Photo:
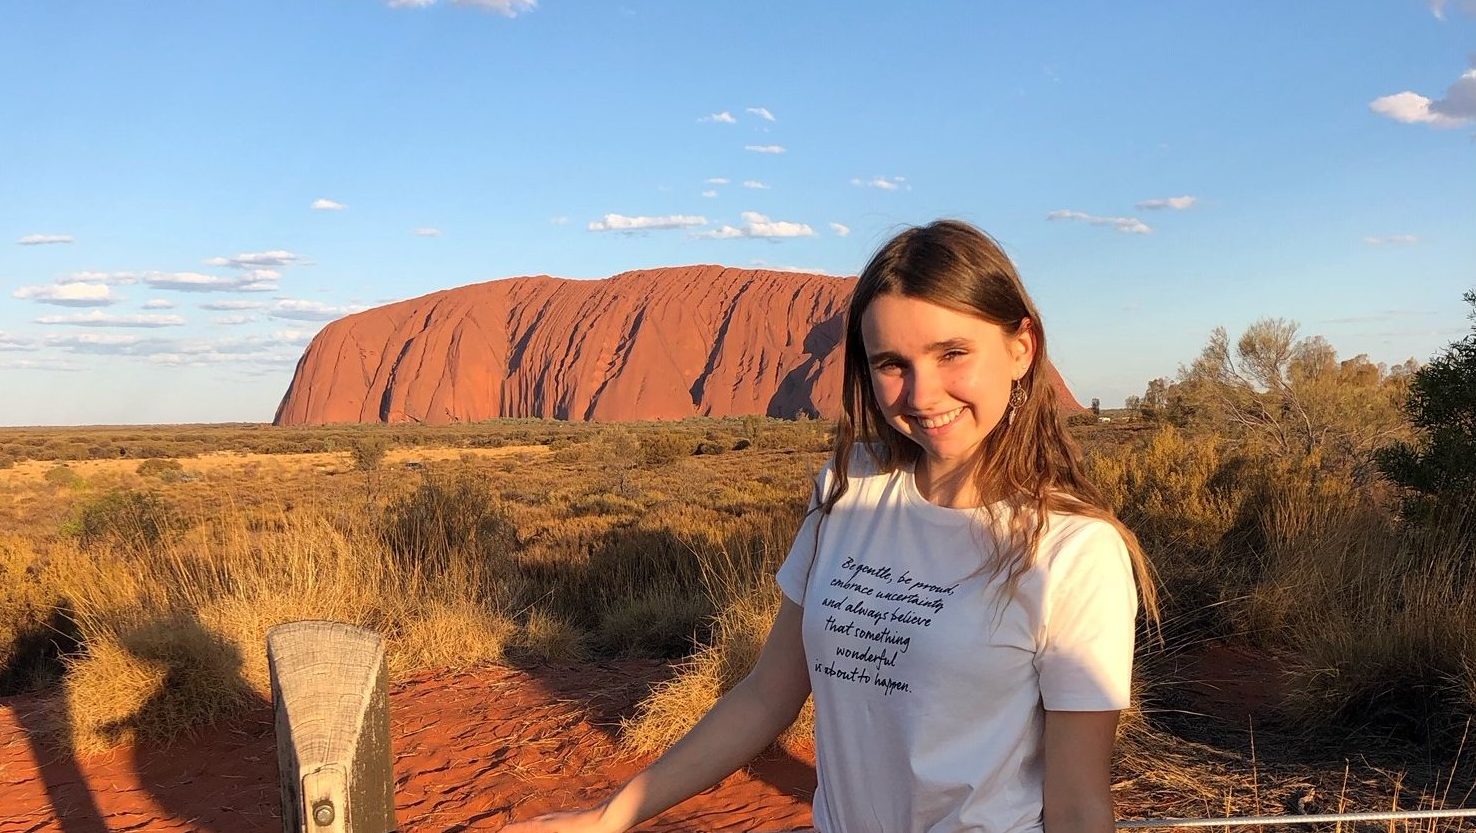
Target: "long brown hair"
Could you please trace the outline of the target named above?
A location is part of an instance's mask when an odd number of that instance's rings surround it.
[[[1009,541],[995,560],[980,567],[1005,574],[1008,594],[1035,563],[1038,544],[1051,511],[1100,519],[1115,525],[1127,546],[1143,607],[1150,622],[1158,622],[1158,597],[1152,569],[1135,535],[1120,522],[1104,497],[1084,474],[1079,447],[1067,432],[1058,413],[1056,391],[1047,372],[1046,334],[1039,314],[1008,257],[993,239],[968,223],[944,219],[925,226],[908,228],[884,244],[861,272],[850,300],[845,326],[842,410],[838,420],[830,492],[818,500],[818,510],[827,515],[847,490],[850,458],[856,443],[867,443],[883,473],[915,465],[921,455],[921,447],[889,425],[873,393],[862,329],[862,316],[875,297],[888,293],[926,301],[997,324],[1011,337],[1028,327],[1034,336],[1034,358],[1020,382],[1027,396],[1010,421],[1002,418],[981,444],[972,474],[979,495],[1001,495],[1012,508]],[[982,507],[994,525],[993,509]]]

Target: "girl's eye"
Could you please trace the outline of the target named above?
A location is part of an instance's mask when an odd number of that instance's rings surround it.
[[[943,360],[948,361],[966,355],[965,351],[959,350],[949,350],[943,356]]]

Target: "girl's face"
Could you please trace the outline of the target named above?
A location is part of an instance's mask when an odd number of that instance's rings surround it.
[[[1023,376],[1033,359],[1033,337],[1027,324],[1013,337],[997,324],[923,300],[889,293],[876,296],[864,311],[861,326],[873,391],[879,407],[889,424],[920,446],[932,462],[951,468],[966,461],[1005,415],[1013,381]]]

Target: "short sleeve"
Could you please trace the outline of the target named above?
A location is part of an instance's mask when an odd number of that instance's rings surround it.
[[[823,513],[817,509],[821,497],[829,486],[831,465],[828,463],[814,479],[812,492],[805,517],[783,562],[776,573],[776,581],[786,597],[799,604],[803,604],[813,560],[818,550],[818,529],[823,519]]]
[[[1043,708],[1064,711],[1102,711],[1123,709],[1129,705],[1138,597],[1128,550],[1118,530],[1109,522],[1093,520],[1068,533],[1048,563],[1044,601],[1044,640],[1036,658]]]

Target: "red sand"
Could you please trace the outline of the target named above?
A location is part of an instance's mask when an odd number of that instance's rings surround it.
[[[391,712],[398,819],[406,832],[489,830],[548,811],[592,804],[651,760],[623,757],[612,740],[620,715],[627,714],[652,683],[670,673],[660,662],[623,661],[519,670],[494,668],[413,677],[391,686]],[[39,754],[31,738],[46,725],[50,703],[37,695],[0,699],[0,833],[103,833],[107,831],[211,831],[215,833],[277,833],[281,828],[271,709],[262,703],[233,722],[163,748],[127,748],[78,760],[46,749]],[[780,755],[765,760],[637,829],[652,831],[776,831],[807,827],[815,778],[812,759]]]

